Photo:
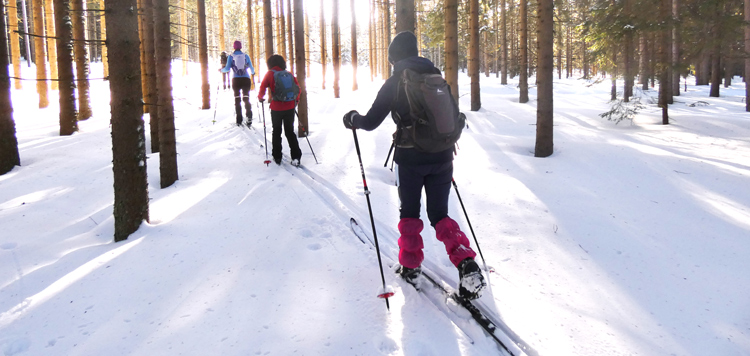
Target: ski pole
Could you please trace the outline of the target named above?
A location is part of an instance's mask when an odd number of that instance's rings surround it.
[[[319,164],[316,157],[313,149],[311,145],[309,140],[307,131],[306,131],[305,127],[301,126],[298,127],[303,130],[306,139],[317,164]],[[296,116],[297,115],[299,121],[299,115],[296,109],[295,111]]]
[[[452,183],[457,195],[471,232],[473,237],[475,241],[476,246],[481,258],[484,265],[484,269],[487,270],[487,265],[482,253],[477,239],[471,224],[467,213],[459,192],[457,188],[457,185],[454,179],[452,177]]]
[[[395,146],[395,142],[392,142],[392,145],[391,145],[386,159],[384,165],[384,167],[387,167],[387,164],[390,158],[391,154],[392,153]]]
[[[362,162],[358,140],[356,132],[356,128],[352,128],[353,135],[357,154],[359,161],[364,187],[364,193],[366,197],[373,234],[378,260],[383,288],[383,292],[377,296],[384,299],[388,310],[389,310],[389,303],[388,298],[394,294],[387,291],[384,275],[376,230],[369,196],[370,192],[366,180],[365,173]]]
[[[216,102],[215,107],[212,124],[215,124],[216,120],[215,119],[218,106],[219,99],[218,98],[219,86],[221,85],[217,85],[216,98]]]
[[[266,133],[266,128],[265,111],[263,101],[261,101],[261,110],[263,118],[264,137],[266,157],[266,160],[263,162],[268,166],[271,162],[268,158],[267,140]]]

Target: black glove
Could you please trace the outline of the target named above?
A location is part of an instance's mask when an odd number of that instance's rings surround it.
[[[358,113],[356,110],[352,110],[344,115],[343,120],[344,126],[348,129],[356,129],[356,128],[353,124],[353,119],[354,115],[358,115]]]
[[[265,98],[258,98],[259,102],[263,103],[265,100]]]

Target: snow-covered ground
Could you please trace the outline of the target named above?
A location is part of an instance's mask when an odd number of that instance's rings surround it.
[[[212,109],[200,110],[200,89],[195,75],[174,78],[179,181],[171,187],[159,189],[158,155],[149,153],[150,220],[126,241],[113,244],[113,190],[108,82],[92,82],[93,119],[80,123],[80,132],[66,138],[58,135],[57,97],[51,96],[51,107],[39,111],[33,84],[12,93],[22,166],[0,177],[0,351],[8,355],[487,355],[501,352],[465,314],[457,314],[464,330],[387,269],[385,281],[397,291],[388,309],[375,295],[382,283],[376,255],[350,232],[348,222],[353,215],[372,233],[352,133],[340,123],[345,111],[367,111],[382,81],[369,82],[369,69],[360,67],[360,90],[351,93],[347,68],[342,71],[341,98],[333,99],[331,70],[324,91],[319,76],[308,79],[310,102],[310,143],[301,139],[303,169],[263,164],[266,156],[262,116],[256,106],[254,129],[234,126],[232,92],[215,90],[218,80],[213,72]],[[487,263],[497,271],[489,276],[491,287],[480,300],[541,355],[750,355],[750,166],[750,114],[744,112],[744,85],[739,78],[717,98],[708,98],[708,87],[691,86],[670,108],[671,125],[661,125],[660,110],[651,104],[631,122],[612,123],[597,116],[608,109],[609,80],[596,84],[573,78],[555,81],[555,154],[548,158],[535,158],[535,92],[532,87],[530,104],[519,104],[515,79],[505,86],[493,75],[481,78],[483,109],[467,113],[468,121],[455,162],[455,180]],[[395,125],[388,119],[378,130],[358,133],[379,241],[387,266],[397,254],[398,199],[392,172],[383,166]],[[426,260],[454,284],[457,275],[430,227],[424,230]],[[460,204],[453,191],[450,212],[474,242]],[[469,108],[469,78],[461,74],[461,108]],[[92,64],[92,79],[102,68]],[[690,107],[700,100],[709,105]]]

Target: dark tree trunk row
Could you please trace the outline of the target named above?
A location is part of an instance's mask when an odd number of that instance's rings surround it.
[[[110,78],[112,139],[114,186],[114,207],[113,212],[115,224],[114,241],[124,240],[139,228],[142,222],[149,220],[147,169],[145,145],[145,126],[142,114],[142,104],[138,20],[138,13],[132,10],[137,6],[137,0],[107,0],[106,15],[108,54],[111,58]]]
[[[0,1],[0,28],[4,29],[0,33],[0,65],[0,175],[4,174],[12,170],[16,166],[20,166],[20,158],[18,148],[18,144],[16,136],[15,123],[13,119],[13,110],[11,98],[11,85],[8,60],[9,56],[8,50],[6,45],[7,41],[5,18],[5,7],[4,2]]]

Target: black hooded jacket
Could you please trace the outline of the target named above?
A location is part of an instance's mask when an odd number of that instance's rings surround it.
[[[420,73],[428,73],[441,74],[440,70],[436,68],[430,60],[417,56],[411,56],[395,63],[393,75],[387,79],[379,91],[374,102],[366,115],[356,115],[352,118],[352,122],[355,127],[370,131],[378,127],[391,112],[393,121],[398,125],[398,116],[403,120],[402,126],[411,126],[411,118],[409,114],[409,105],[403,90],[403,85],[401,81],[401,76],[404,69],[410,69]],[[394,161],[398,164],[408,164],[413,165],[443,163],[453,161],[453,148],[442,152],[432,153],[420,152],[413,148],[396,147],[394,156]]]

